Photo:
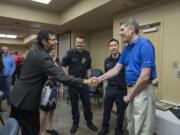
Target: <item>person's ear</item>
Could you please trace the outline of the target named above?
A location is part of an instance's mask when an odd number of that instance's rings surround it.
[[[43,39],[42,42],[43,45],[46,45],[47,44],[47,40],[45,39]]]
[[[130,27],[131,33],[135,32],[135,31],[134,27]]]

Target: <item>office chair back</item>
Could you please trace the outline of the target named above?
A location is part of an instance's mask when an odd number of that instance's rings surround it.
[[[0,135],[17,135],[18,134],[19,126],[19,125],[16,119],[12,118],[8,118],[8,119],[3,126],[3,127],[0,128]]]
[[[92,69],[91,72],[91,78],[93,76],[98,77],[102,75],[103,73],[104,72],[100,69]]]
[[[95,97],[97,99],[100,110],[101,108],[100,98],[102,94],[103,96],[103,83],[101,83],[97,86],[95,86],[89,87],[90,96],[93,97]],[[98,69],[92,69],[91,72],[91,77],[96,76],[94,77],[98,77],[102,75],[103,74],[102,70]]]
[[[95,69],[97,68],[91,70],[91,77],[94,77],[92,76],[97,77],[98,77],[102,75],[103,75],[103,71],[100,69]],[[100,83],[97,87],[97,88],[102,87],[103,87],[103,83]]]

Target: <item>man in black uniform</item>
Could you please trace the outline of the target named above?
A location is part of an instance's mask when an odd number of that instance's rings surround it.
[[[62,61],[62,65],[64,69],[67,74],[72,75],[76,77],[83,78],[89,78],[91,73],[91,58],[89,52],[85,50],[84,49],[85,46],[84,37],[80,36],[79,35],[76,39],[76,48],[72,49],[68,51],[66,56],[64,57]],[[78,105],[79,96],[81,100],[83,105],[84,113],[85,118],[87,122],[87,125],[91,130],[96,131],[97,131],[97,127],[92,123],[92,119],[93,117],[90,106],[90,102],[89,89],[87,85],[84,85],[83,88],[76,88],[72,86],[69,87],[70,98],[72,110],[72,113],[73,125],[70,131],[71,134],[75,133],[79,126],[79,121],[80,115]]]
[[[122,126],[123,126],[124,114],[126,107],[127,106],[123,99],[123,98],[127,93],[127,89],[125,79],[124,69],[119,74],[110,79],[107,80],[108,84],[106,88],[106,92],[104,102],[104,108],[103,119],[102,128],[100,132],[98,132],[98,135],[105,135],[108,133],[109,127],[109,122],[113,105],[114,101],[116,103],[117,109],[117,113],[116,126],[114,135],[123,135]],[[116,64],[119,59],[120,55],[119,48],[119,44],[118,40],[115,39],[111,39],[109,42],[109,48],[111,52],[111,55],[105,59],[104,65],[105,71],[106,72],[113,68]]]
[[[49,75],[53,80],[55,80],[67,85],[71,85],[79,87],[81,87],[84,85],[81,83],[87,84],[91,84],[91,80],[83,80],[80,78],[75,78],[72,76],[67,76],[62,69],[57,67],[49,56],[48,52],[55,49],[57,42],[56,36],[54,32],[46,30],[41,30],[38,34],[37,39],[37,43],[34,47],[30,49],[25,61],[24,61],[21,74],[19,79],[15,84],[12,90],[10,95],[11,111],[10,117],[12,117],[16,118],[21,127],[21,129],[22,135],[39,135],[39,130],[40,126],[39,121],[39,107],[42,89]]]

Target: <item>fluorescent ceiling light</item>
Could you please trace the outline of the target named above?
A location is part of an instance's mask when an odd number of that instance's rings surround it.
[[[52,1],[50,0],[30,0],[32,1],[44,4],[48,4]]]
[[[6,34],[0,34],[1,39],[2,38],[6,38]]]
[[[7,38],[13,38],[13,39],[17,38],[17,35],[6,35]]]
[[[17,38],[17,35],[4,34],[0,34],[0,38],[9,38],[13,39]]]

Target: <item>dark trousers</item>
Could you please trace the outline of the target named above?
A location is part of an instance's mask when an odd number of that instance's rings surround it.
[[[9,98],[11,90],[12,78],[12,76],[5,76],[6,86],[7,90],[6,88],[5,94],[4,92],[6,99],[7,97],[7,102],[9,105]]]
[[[81,88],[69,87],[70,98],[72,110],[72,114],[73,124],[77,126],[79,125],[79,121],[80,115],[78,104],[79,98],[81,99],[84,111],[84,116],[87,122],[90,122],[92,119],[92,114],[90,106],[91,106],[90,102],[89,89],[87,86],[85,86]]]
[[[18,122],[21,128],[22,134],[23,135],[39,135],[40,125],[39,120],[40,122],[39,115],[39,109],[36,111],[32,111],[20,109],[16,108],[12,106],[11,105],[11,110],[10,117],[11,117],[15,118]]]
[[[2,99],[6,99],[8,91],[7,93],[7,90],[6,77],[4,76],[0,76],[0,90],[3,91],[3,95]]]
[[[19,79],[21,70],[20,71],[20,67],[18,70],[17,68],[13,74],[12,79],[12,85],[14,85],[16,80]]]
[[[103,131],[108,132],[109,128],[109,122],[110,118],[113,105],[114,101],[117,107],[117,117],[116,122],[115,135],[123,135],[123,131],[122,129],[124,117],[125,110],[127,106],[128,105],[124,102],[123,98],[126,94],[127,96],[127,90],[115,88],[108,86],[106,88],[106,92],[104,102],[104,110],[103,117],[102,130],[105,130]]]

